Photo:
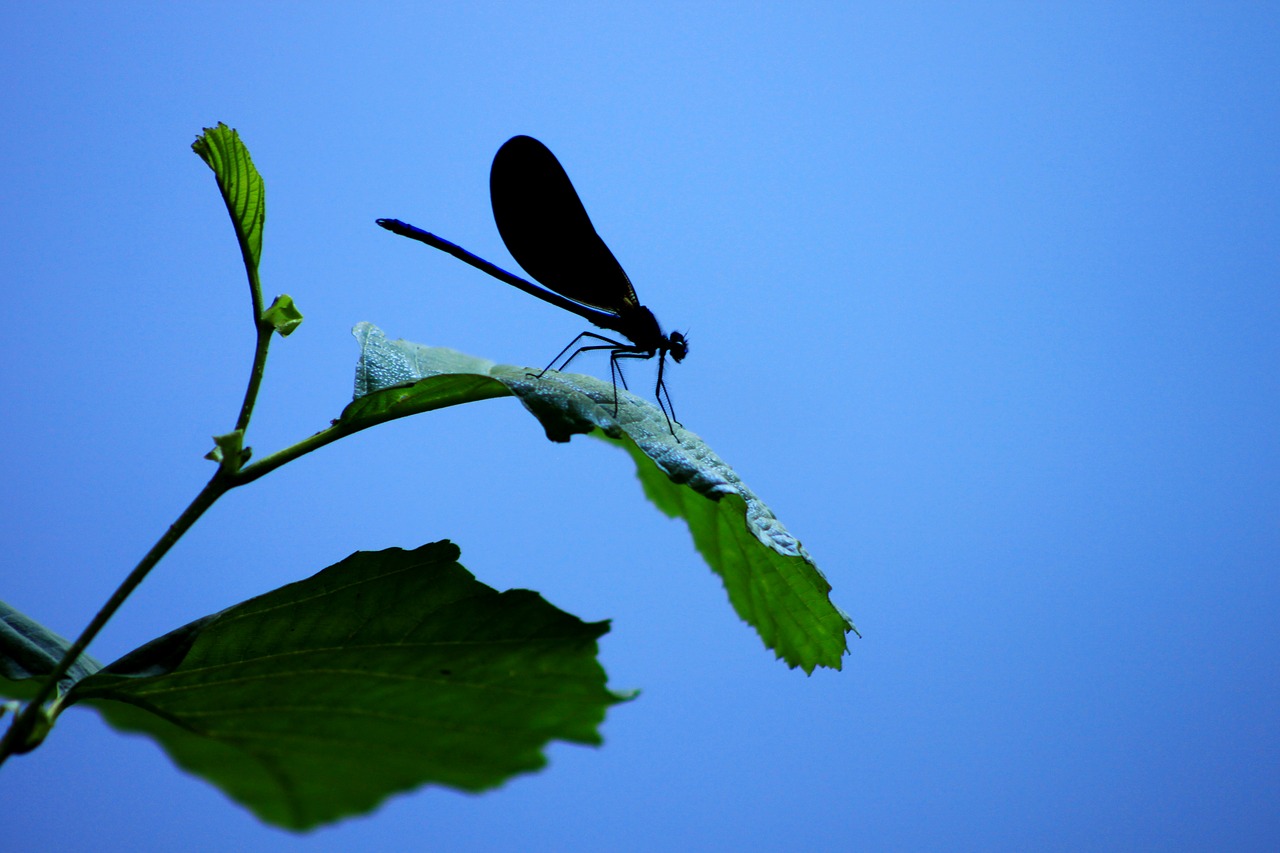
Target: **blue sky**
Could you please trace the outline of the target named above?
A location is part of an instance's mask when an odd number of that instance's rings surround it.
[[[0,813],[8,847],[133,850],[662,849],[1274,849],[1280,837],[1280,742],[1278,334],[1280,327],[1280,15],[1268,4],[889,5],[471,4],[421,12],[409,4],[275,6],[226,3],[11,8],[0,41],[6,204],[0,208],[0,256],[9,284],[4,389],[0,597],[65,634],[74,634],[210,475],[209,437],[233,426],[253,345],[240,259],[209,171],[187,147],[200,129],[222,120],[239,129],[268,185],[264,290],[294,296],[307,322],[274,348],[249,440],[263,454],[322,428],[348,401],[357,351],[349,327],[368,319],[394,336],[539,367],[582,328],[580,320],[374,226],[375,217],[400,217],[508,265],[488,207],[488,166],[499,144],[518,132],[543,139],[564,163],[598,229],[666,328],[689,330],[691,355],[667,375],[682,420],[729,462],[806,544],[863,633],[840,672],[789,672],[737,618],[682,527],[646,504],[623,454],[584,439],[553,446],[513,400],[490,401],[389,424],[324,449],[224,499],[173,552],[91,649],[106,661],[175,626],[316,571],[353,551],[454,539],[469,570],[495,588],[530,587],[582,618],[614,620],[601,652],[613,687],[644,692],[608,715],[602,749],[553,745],[548,769],[479,798],[431,788],[394,799],[375,815],[299,837],[265,827],[143,741],[115,735],[90,712],[67,713],[44,748],[5,766]],[[605,359],[574,367],[607,376]]]

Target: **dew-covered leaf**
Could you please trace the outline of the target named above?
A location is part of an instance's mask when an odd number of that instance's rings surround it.
[[[682,517],[688,524],[699,552],[721,577],[737,614],[757,630],[765,644],[790,665],[811,672],[817,666],[839,669],[847,648],[846,633],[855,630],[848,616],[829,600],[830,585],[797,539],[790,534],[768,508],[698,436],[678,425],[674,436],[661,409],[646,400],[619,388],[618,414],[614,415],[614,386],[593,377],[549,370],[539,379],[526,368],[502,365],[447,349],[388,339],[379,328],[364,322],[355,328],[362,350],[357,372],[356,399],[343,414],[343,421],[356,427],[413,413],[511,394],[539,419],[549,439],[560,441],[594,430],[632,455],[647,496],[669,515]]]

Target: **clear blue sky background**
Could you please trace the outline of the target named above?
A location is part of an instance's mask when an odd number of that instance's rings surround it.
[[[91,650],[106,661],[184,622],[314,572],[353,551],[455,539],[470,570],[495,588],[528,587],[583,618],[614,620],[601,652],[614,688],[645,691],[608,715],[602,749],[555,744],[548,769],[479,798],[431,788],[394,799],[375,815],[299,837],[265,827],[204,783],[179,773],[151,743],[114,734],[89,710],[67,713],[44,748],[3,768],[0,814],[5,849],[185,850],[948,849],[1272,849],[1280,845],[1280,591],[1280,435],[1280,16],[1274,4],[808,4],[465,4],[424,12],[409,4],[196,4],[9,5],[0,42],[1,266],[6,282],[0,596],[65,634],[74,634],[210,475],[209,436],[233,426],[253,342],[240,259],[210,172],[187,148],[200,129],[222,120],[240,130],[268,184],[264,289],[293,294],[308,320],[275,348],[249,440],[263,454],[324,427],[350,397],[356,321],[508,363],[542,365],[582,327],[581,321],[373,225],[376,216],[402,217],[506,264],[489,208],[486,176],[495,149],[516,132],[542,138],[568,168],[598,228],[666,327],[690,330],[691,355],[669,378],[682,420],[727,459],[806,544],[863,632],[841,672],[789,672],[735,616],[683,529],[645,502],[624,455],[583,438],[556,447],[511,399],[389,424],[323,450],[225,499],[172,554]]]

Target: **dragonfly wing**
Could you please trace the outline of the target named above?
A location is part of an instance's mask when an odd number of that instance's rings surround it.
[[[555,292],[583,304],[620,314],[639,305],[635,292],[624,270],[595,230],[580,199],[562,166],[546,146],[529,136],[516,136],[504,143],[495,156],[490,175],[491,202],[498,230],[511,255],[530,276]]]

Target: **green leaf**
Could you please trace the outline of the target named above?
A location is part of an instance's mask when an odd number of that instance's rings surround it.
[[[193,149],[215,173],[216,179],[234,226],[245,260],[246,267],[255,280],[261,257],[265,210],[265,186],[237,132],[220,122],[215,128],[207,128],[192,144]]]
[[[723,580],[734,609],[788,665],[811,673],[816,666],[841,669],[848,631],[857,632],[848,616],[829,600],[830,585],[807,552],[754,493],[698,436],[680,427],[674,438],[659,407],[620,389],[618,414],[614,416],[614,386],[589,376],[549,371],[539,380],[526,369],[500,365],[449,350],[387,339],[379,328],[363,322],[354,330],[362,349],[356,380],[356,399],[344,412],[341,420],[354,429],[413,413],[509,394],[516,396],[541,422],[550,440],[568,441],[571,435],[596,430],[632,455],[647,496],[668,515],[685,518],[700,553]]]
[[[817,666],[840,669],[847,646],[845,634],[856,629],[847,615],[829,601],[831,586],[803,547],[729,467],[713,454],[700,460],[701,472],[682,485],[682,466],[674,465],[675,477],[657,462],[632,440],[601,438],[631,454],[646,496],[669,516],[686,520],[699,553],[721,577],[738,616],[756,628],[764,642],[792,667],[802,667],[809,674]]]
[[[69,641],[4,602],[0,600],[0,695],[18,699],[31,699],[37,694],[41,679],[50,674],[71,646]],[[59,682],[59,689],[64,692],[74,683],[101,669],[101,664],[86,653],[81,655]]]
[[[294,331],[302,322],[303,316],[289,295],[285,294],[276,297],[271,306],[264,312],[263,320],[271,325],[281,337],[286,337]]]
[[[116,727],[149,735],[181,766],[215,784],[267,822],[299,831],[376,808],[387,796],[432,782],[478,792],[545,765],[542,749],[552,738],[596,745],[606,707],[627,697],[609,691],[595,654],[608,623],[584,623],[524,589],[500,593],[480,583],[456,562],[459,552],[450,542],[439,542],[411,551],[359,552],[310,578],[245,602],[158,639],[76,685],[68,700],[91,703]]]

